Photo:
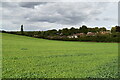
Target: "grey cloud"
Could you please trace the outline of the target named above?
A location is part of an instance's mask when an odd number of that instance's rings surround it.
[[[108,18],[104,18],[103,20],[107,21],[112,19]]]
[[[70,2],[64,3],[48,3],[30,2],[14,3],[15,2],[11,3],[4,3],[3,8],[3,16],[2,14],[4,21],[5,26],[13,25],[11,26],[13,27],[14,25],[14,28],[8,28],[9,29],[15,29],[15,25],[16,26],[18,26],[22,24],[26,24],[26,30],[32,30],[32,27],[35,31],[38,28],[44,29],[44,30],[48,28],[49,27],[44,27],[44,25],[47,26],[48,25],[54,26],[50,24],[55,24],[54,27],[59,24],[64,26],[65,25],[73,26],[74,25],[79,25],[84,22],[88,22],[97,17],[95,16],[97,16],[103,13],[106,6],[106,3],[74,3],[68,3]],[[38,24],[35,26],[43,26],[41,27],[35,27],[32,25],[29,24]],[[41,23],[48,23],[47,25],[43,24]],[[6,26],[5,29],[7,29],[7,28]],[[102,6],[100,5],[102,4]],[[96,20],[98,20],[97,18]],[[35,6],[37,7],[34,7]]]
[[[10,8],[8,9],[12,8],[10,9],[14,8],[17,8],[18,6],[19,8],[18,3],[14,2],[2,2],[2,7],[5,8]]]
[[[22,2],[18,4],[22,7],[29,8],[34,8],[34,6],[44,4],[48,3],[46,2]]]
[[[34,9],[34,11],[30,14],[28,14],[29,20],[34,22],[38,21],[39,22],[44,22],[55,23],[60,24],[75,25],[81,23],[85,21],[88,21],[92,19],[90,18],[94,18],[95,15],[97,15],[101,14],[103,9],[101,8],[98,9],[98,5],[99,7],[100,3],[99,4],[83,3],[51,3],[53,4],[48,4],[44,6],[42,6],[38,5],[36,9]]]
[[[23,25],[25,26],[24,29],[26,31],[32,31],[36,30],[39,31],[46,30],[50,27],[40,27],[32,25]]]
[[[100,18],[95,18],[96,21],[100,21]]]
[[[113,21],[115,19],[111,18],[105,17],[107,18],[103,18],[104,21]]]

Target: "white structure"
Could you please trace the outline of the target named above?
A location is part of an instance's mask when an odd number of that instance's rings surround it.
[[[66,36],[69,38],[78,38],[78,36],[77,35],[74,35],[70,36]]]
[[[76,35],[74,35],[74,38],[78,38],[78,36]]]

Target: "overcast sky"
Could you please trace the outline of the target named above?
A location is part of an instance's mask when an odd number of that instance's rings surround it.
[[[0,12],[2,12],[2,23],[0,20],[0,25],[1,25],[3,30],[8,30],[12,31],[16,30],[20,30],[20,25],[23,24],[25,30],[32,30],[30,31],[37,30],[37,31],[40,30],[58,29],[74,27],[78,28],[82,25],[86,25],[89,27],[105,27],[108,29],[118,24],[118,3],[116,2],[3,2],[1,7],[0,5]]]

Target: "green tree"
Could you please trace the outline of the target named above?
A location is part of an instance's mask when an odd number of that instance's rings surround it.
[[[66,35],[66,36],[70,35],[69,29],[67,28],[63,28],[61,32],[62,32],[62,35]]]
[[[116,27],[112,27],[111,30],[112,33],[115,33],[116,31]]]
[[[71,28],[70,29],[70,33],[71,35],[77,33],[76,29],[73,27]]]
[[[99,28],[97,27],[94,28],[96,32],[99,32]]]
[[[116,32],[120,32],[120,26],[115,26],[116,28]]]
[[[86,34],[87,34],[88,30],[87,26],[83,25],[80,29],[80,31]]]
[[[104,27],[100,28],[99,27],[99,31],[104,31],[108,30]]]

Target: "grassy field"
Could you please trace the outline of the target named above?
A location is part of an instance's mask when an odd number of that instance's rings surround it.
[[[87,42],[80,42],[62,41],[46,40],[23,36],[8,34],[3,33],[2,35],[3,35],[2,41],[3,41],[2,47],[3,51],[2,55],[3,59],[2,62],[3,66],[2,71],[2,77],[5,78],[51,78],[84,78],[88,77],[95,78],[108,78],[112,77],[113,78],[117,78],[118,76],[117,72],[118,70],[118,44],[116,43],[107,43]]]

